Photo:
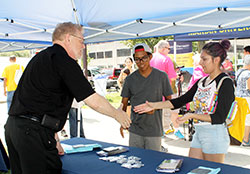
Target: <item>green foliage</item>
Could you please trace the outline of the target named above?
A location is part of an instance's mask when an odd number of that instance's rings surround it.
[[[120,92],[108,92],[106,96],[105,95],[106,99],[110,102],[110,104],[116,108],[118,108],[120,106],[122,97],[120,96]],[[84,109],[89,108],[87,105],[84,105],[82,108]]]
[[[197,52],[200,53],[202,48],[205,44],[205,41],[194,41],[196,42],[192,42],[192,50],[193,52]]]
[[[192,51],[194,52],[198,52],[198,42],[192,42]]]
[[[122,97],[120,96],[120,92],[111,92],[107,94],[106,97],[106,98],[111,104],[113,106],[116,108],[118,108],[120,106]]]
[[[18,51],[8,52],[4,52],[0,53],[0,57],[9,57],[13,55],[17,57],[31,57],[30,50],[24,50],[22,51]]]
[[[173,36],[164,36],[160,37],[147,38],[141,39],[137,39],[122,41],[122,43],[123,43],[129,47],[131,48],[138,43],[145,43],[153,50],[154,50],[154,46],[161,40],[165,40],[165,39],[169,40],[173,39]]]

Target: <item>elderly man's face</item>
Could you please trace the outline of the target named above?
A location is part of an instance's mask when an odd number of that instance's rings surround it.
[[[83,34],[79,31],[74,34],[70,34],[69,38],[70,40],[70,56],[75,59],[80,59],[83,55],[83,49],[85,48]]]

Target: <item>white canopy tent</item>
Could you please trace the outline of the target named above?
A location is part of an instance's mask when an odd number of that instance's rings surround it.
[[[5,51],[21,49],[29,49],[37,47],[41,47],[51,44],[51,35],[57,23],[69,21],[83,25],[85,30],[84,36],[86,43],[92,43],[141,38],[154,37],[200,31],[205,31],[238,27],[249,26],[250,20],[250,0],[211,0],[207,1],[191,0],[188,1],[184,0],[136,0],[128,0],[124,1],[118,0],[44,0],[9,0],[0,2],[0,52]]]

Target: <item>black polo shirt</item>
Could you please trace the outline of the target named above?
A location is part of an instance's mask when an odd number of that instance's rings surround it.
[[[42,117],[42,115],[47,114],[59,119],[60,119],[60,130],[64,125],[74,97],[78,102],[83,100],[95,92],[92,88],[88,81],[83,74],[83,72],[77,62],[68,55],[64,48],[57,44],[56,44],[42,51],[33,57],[27,66],[19,82],[19,84],[14,95],[12,103],[9,111],[9,115],[13,116],[22,115],[37,115]]]

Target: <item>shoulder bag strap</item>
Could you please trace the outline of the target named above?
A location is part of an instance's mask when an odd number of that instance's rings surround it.
[[[217,93],[218,92],[224,80],[228,78],[228,79],[232,79],[230,77],[226,76],[225,76],[221,78],[216,89]]]
[[[208,77],[206,76],[201,78],[200,79],[198,83],[198,86]]]

